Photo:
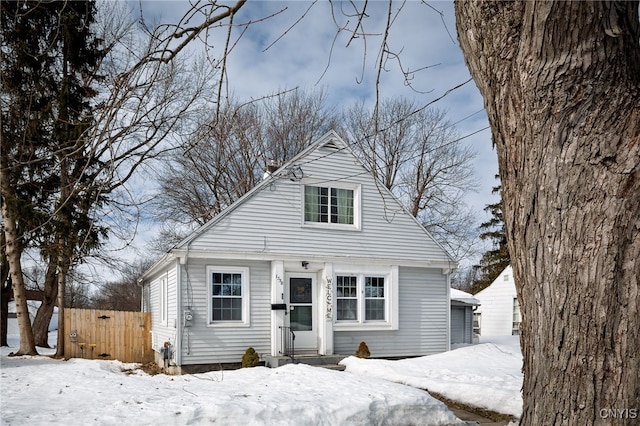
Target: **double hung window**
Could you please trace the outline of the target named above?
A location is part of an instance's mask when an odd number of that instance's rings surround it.
[[[385,320],[385,300],[384,281],[384,277],[365,277],[365,321],[374,320]]]
[[[358,319],[358,299],[357,276],[339,276],[336,277],[336,282],[337,298],[336,300],[337,320],[347,320],[354,321]]]
[[[358,227],[358,192],[356,187],[305,185],[303,198],[304,206],[304,224],[322,224],[354,227]]]
[[[359,323],[364,322],[386,321],[388,317],[387,311],[388,307],[385,284],[386,281],[384,276],[370,276],[363,274],[356,275],[336,275],[336,321],[355,322]]]
[[[209,309],[209,324],[248,324],[249,273],[247,268],[207,267],[210,300]]]

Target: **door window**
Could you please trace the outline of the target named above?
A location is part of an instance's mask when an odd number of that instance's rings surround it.
[[[290,324],[292,331],[310,331],[313,329],[312,278],[296,278],[292,277],[290,280]]]

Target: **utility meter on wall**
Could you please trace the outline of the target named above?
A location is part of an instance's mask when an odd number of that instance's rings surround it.
[[[192,311],[188,310],[185,310],[184,313],[184,325],[188,327],[189,326],[191,326],[191,322],[193,321],[193,315]]]

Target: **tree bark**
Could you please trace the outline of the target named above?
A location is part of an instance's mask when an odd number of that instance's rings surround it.
[[[58,334],[56,350],[54,357],[63,359],[65,350],[65,334],[66,332],[64,322],[64,313],[65,306],[64,302],[66,291],[66,279],[69,269],[68,262],[63,257],[65,252],[61,251],[59,266],[57,274],[58,294],[57,299],[58,297]],[[61,241],[61,245],[63,245],[64,241]]]
[[[9,264],[6,257],[5,250],[1,250],[0,255],[0,346],[8,346],[8,341],[7,337],[8,329],[8,310],[9,300],[13,297],[12,290],[12,285],[9,272]],[[6,248],[5,239],[4,225],[0,231],[0,245]]]
[[[42,296],[42,302],[34,319],[32,327],[36,346],[50,348],[48,340],[49,331],[49,327],[57,300],[58,288],[56,270],[57,266],[55,262],[50,261],[48,265],[45,277],[44,288]]]
[[[8,340],[7,336],[8,330],[8,310],[9,300],[13,297],[12,290],[12,284],[10,278],[6,277],[2,282],[1,286],[0,317],[0,346],[8,346]],[[8,262],[6,265],[3,263],[2,267],[7,269],[6,275],[8,276]],[[3,269],[2,273],[4,276],[5,272]]]
[[[20,336],[20,343],[18,351],[14,355],[37,355],[27,304],[27,298],[22,271],[21,262],[22,247],[16,226],[16,215],[11,207],[13,190],[10,186],[8,172],[7,174],[8,166],[6,162],[6,156],[1,156],[0,178],[1,192],[4,198],[1,209],[5,236],[5,253],[9,268],[9,272],[11,276],[13,295],[15,302],[17,319]]]
[[[523,410],[522,425],[636,423],[640,414],[640,323],[637,311],[640,305],[640,119],[640,62],[638,2],[530,2],[456,1],[457,32],[468,66],[483,96],[498,154],[503,193],[505,226],[523,318],[521,339],[524,361]]]

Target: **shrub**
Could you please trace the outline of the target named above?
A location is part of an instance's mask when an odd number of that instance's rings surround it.
[[[355,356],[359,358],[369,358],[370,356],[370,352],[368,347],[364,341],[362,341],[359,345],[359,346],[356,352],[355,351]]]
[[[243,368],[250,367],[254,367],[258,365],[259,361],[259,356],[257,352],[251,347],[249,347],[245,352],[242,358],[242,366]]]

